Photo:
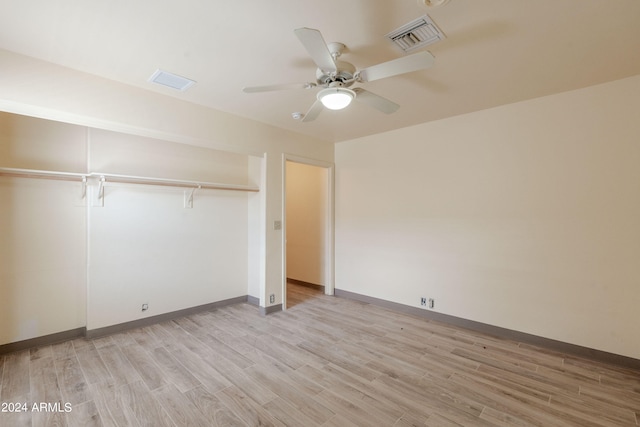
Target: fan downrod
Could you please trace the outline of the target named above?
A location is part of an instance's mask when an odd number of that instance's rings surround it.
[[[354,76],[356,72],[356,68],[350,63],[337,60],[342,54],[347,47],[342,43],[336,42],[332,42],[327,44],[328,49],[335,62],[337,70],[333,72],[326,72],[318,68],[316,71],[316,79],[319,86],[329,87],[337,83],[343,87],[351,86],[354,82]]]

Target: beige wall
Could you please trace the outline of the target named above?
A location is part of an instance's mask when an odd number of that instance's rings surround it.
[[[419,307],[421,297],[435,298],[435,311],[640,359],[637,312],[640,305],[640,143],[640,75],[602,85],[456,117],[342,143],[336,145],[336,288]]]
[[[28,178],[0,177],[0,228],[2,239],[0,250],[0,345],[85,326],[94,329],[154,315],[246,295],[248,291],[249,244],[248,231],[249,202],[256,194],[201,189],[194,194],[193,209],[184,209],[184,189],[130,184],[105,183],[104,206],[95,202],[96,182],[90,179],[88,197],[81,199],[81,183]],[[0,113],[0,167],[10,167],[75,172],[97,172],[238,184],[249,182],[249,156],[5,113]],[[142,303],[148,303],[149,311],[141,312]]]
[[[81,188],[79,182],[45,181],[0,176],[0,344],[78,328],[85,326],[86,296],[86,222],[85,209],[80,201]],[[86,130],[76,126],[0,113],[0,167],[43,169],[82,173],[86,154]]]
[[[89,330],[231,298],[247,295],[248,217],[248,200],[254,194],[204,189],[194,191],[193,208],[184,209],[185,188],[176,188],[106,183],[103,207],[88,207],[88,274],[87,326]],[[249,156],[102,130],[89,129],[89,170],[119,174],[247,185]],[[140,306],[146,302],[150,309],[143,313]]]
[[[327,238],[326,237],[329,215],[327,202],[328,190],[328,169],[289,161],[286,165],[286,246],[287,254],[286,265],[288,278],[324,286],[326,285],[326,274],[325,263]]]

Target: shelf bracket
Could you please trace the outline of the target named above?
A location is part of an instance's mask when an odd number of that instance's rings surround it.
[[[98,180],[98,184],[97,187],[93,186],[89,186],[89,193],[91,201],[91,207],[104,207],[104,192],[105,176],[100,176]]]
[[[98,200],[100,200],[104,198],[104,188],[105,178],[104,176],[100,176],[98,188],[98,192],[97,196]]]
[[[193,208],[193,199],[196,189],[201,189],[201,185],[197,185],[199,186],[193,188],[189,193],[185,189],[184,196],[184,208],[190,209]]]
[[[87,177],[83,175],[82,180],[81,193],[80,197],[81,199],[85,199],[87,192]]]

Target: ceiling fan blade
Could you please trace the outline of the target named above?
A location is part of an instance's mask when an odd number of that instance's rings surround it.
[[[398,110],[400,106],[397,104],[383,97],[361,88],[356,88],[352,90],[356,93],[356,101],[362,102],[386,114],[391,114]]]
[[[417,53],[407,56],[386,62],[369,67],[359,71],[360,81],[367,82],[415,71],[427,68],[434,64],[435,59],[431,53],[427,51]]]
[[[320,31],[304,27],[294,30],[296,35],[316,64],[323,72],[334,72],[338,70],[334,60]]]
[[[246,93],[252,93],[274,91],[282,90],[299,89],[310,89],[317,86],[316,84],[307,82],[308,83],[301,83],[281,84],[262,86],[246,87],[241,90]]]
[[[315,102],[308,111],[305,115],[302,120],[302,122],[309,122],[315,120],[322,111],[324,107],[322,103],[318,100],[315,101]]]

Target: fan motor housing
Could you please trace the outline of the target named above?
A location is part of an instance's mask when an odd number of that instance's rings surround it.
[[[318,68],[316,71],[316,77],[318,85],[327,86],[334,82],[339,82],[346,87],[351,86],[354,82],[353,80],[356,69],[352,64],[342,61],[336,61],[337,72],[328,73]]]

